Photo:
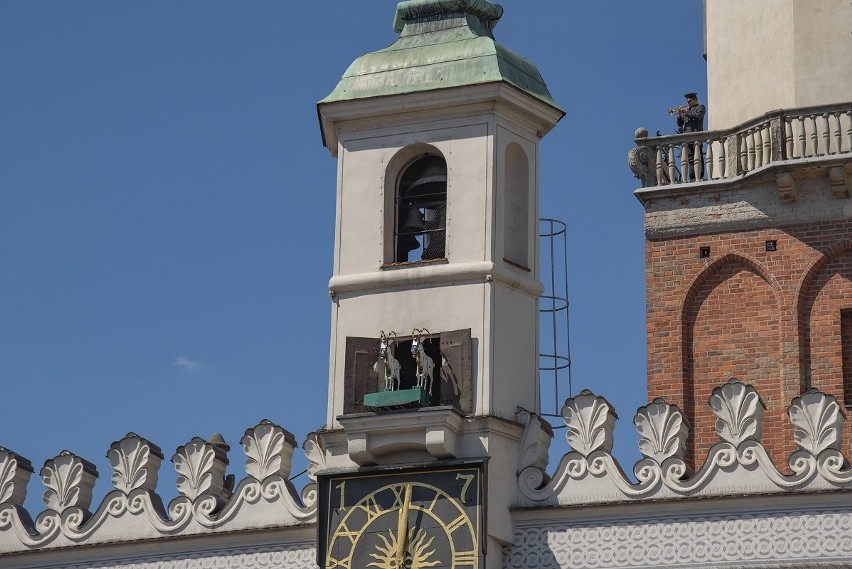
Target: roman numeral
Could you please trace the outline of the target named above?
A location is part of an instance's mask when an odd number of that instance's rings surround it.
[[[467,521],[467,516],[463,514],[458,517],[446,525],[446,529],[448,533],[452,533],[464,525]]]
[[[377,517],[381,515],[385,511],[380,504],[376,500],[375,496],[368,496],[360,506],[360,507],[366,514],[368,519],[368,523]]]
[[[452,566],[454,567],[467,566],[476,568],[478,564],[478,558],[475,551],[471,550],[472,551],[458,551],[454,552],[452,560]]]
[[[350,565],[349,563],[349,559],[338,560],[329,555],[326,559],[326,564],[325,569],[334,569],[338,568],[349,569]]]
[[[406,485],[400,485],[389,488],[393,494],[395,498],[391,508],[395,508],[394,509],[402,507],[404,503],[405,499],[405,493]]]
[[[350,530],[345,522],[341,522],[336,532],[335,533],[336,535],[348,538],[352,544],[354,544],[360,532]]]

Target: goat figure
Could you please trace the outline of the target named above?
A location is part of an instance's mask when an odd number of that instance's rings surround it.
[[[423,389],[428,391],[429,395],[432,395],[434,364],[433,359],[425,353],[424,344],[424,333],[428,334],[428,330],[419,330],[415,329],[412,333],[412,341],[411,352],[415,359],[416,365],[416,373],[417,385]]]
[[[394,390],[398,390],[401,385],[400,373],[401,369],[401,363],[394,357],[395,333],[391,332],[393,338],[386,334],[382,330],[380,338],[379,359],[372,368],[384,378],[386,391]]]

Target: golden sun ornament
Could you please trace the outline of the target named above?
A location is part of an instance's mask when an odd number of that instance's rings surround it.
[[[376,544],[376,553],[369,554],[375,561],[366,565],[383,569],[419,569],[437,566],[441,561],[429,559],[435,554],[435,548],[430,549],[434,538],[428,538],[424,529],[410,528],[407,538],[408,546],[404,552],[404,558],[400,559],[399,553],[401,546],[397,540],[397,534],[392,531],[388,531],[388,536],[377,534],[384,544]]]

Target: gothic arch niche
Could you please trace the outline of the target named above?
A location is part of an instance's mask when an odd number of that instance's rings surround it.
[[[766,272],[757,263],[735,254],[728,254],[708,266],[696,280],[684,302],[683,313],[684,410],[692,426],[692,436],[688,444],[686,460],[697,468],[709,449],[717,440],[714,429],[715,417],[707,404],[712,390],[732,377],[755,386],[767,404],[766,421],[783,421],[785,409],[781,383],[781,315],[776,291],[765,276]],[[776,464],[786,464],[786,453],[775,452],[771,455]]]
[[[813,387],[835,395],[847,408],[852,406],[852,241],[843,241],[829,248],[812,266],[803,279],[799,291],[799,304],[797,312],[800,324],[801,365],[803,389]]]
[[[505,260],[525,268],[529,268],[529,207],[529,186],[529,161],[524,149],[517,143],[513,142],[507,145],[505,153],[504,168],[503,240],[504,244],[503,256]]]
[[[400,150],[389,162],[385,174],[385,263],[418,262],[445,259],[447,255],[446,233],[447,205],[447,163],[442,153],[433,146],[425,144],[415,144]]]

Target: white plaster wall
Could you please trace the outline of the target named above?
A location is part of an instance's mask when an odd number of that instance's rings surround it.
[[[706,0],[706,37],[708,93],[708,128],[712,130],[729,128],[773,110],[852,101],[852,4],[845,0]]]
[[[538,307],[537,298],[504,285],[495,283],[493,287],[493,327],[495,331],[492,345],[490,366],[492,379],[491,408],[492,413],[505,418],[512,418],[518,406],[539,413],[538,354]]]
[[[852,4],[847,0],[826,0],[810,1],[800,0],[793,3],[795,28],[794,39],[795,104],[799,107],[852,101]]]
[[[794,107],[794,78],[793,5],[798,0],[707,0],[705,16],[708,90],[707,97],[708,129],[712,130],[729,128],[774,109]]]
[[[507,148],[511,143],[516,143],[522,148],[528,161],[528,178],[527,183],[529,190],[528,218],[527,222],[528,232],[527,240],[528,246],[527,258],[531,276],[539,278],[538,257],[539,247],[538,240],[539,197],[538,176],[538,142],[522,129],[507,121],[502,121],[497,126],[494,185],[495,189],[494,226],[497,237],[493,243],[495,250],[492,257],[502,263],[505,257],[505,244],[504,209],[506,205],[505,164]]]
[[[339,155],[338,221],[335,257],[335,275],[379,272],[385,261],[386,243],[393,240],[393,199],[385,189],[395,189],[397,170],[386,168],[396,154],[406,147],[415,144],[426,144],[436,149],[446,158],[448,173],[447,202],[447,256],[452,263],[486,259],[490,251],[485,249],[488,197],[490,190],[490,166],[491,162],[489,124],[478,119],[474,122],[444,123],[444,128],[427,127],[386,129],[352,136],[342,142],[343,150]]]

